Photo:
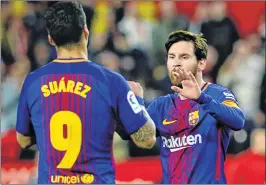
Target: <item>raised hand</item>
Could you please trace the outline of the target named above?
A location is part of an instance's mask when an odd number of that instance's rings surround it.
[[[198,99],[201,93],[201,90],[199,85],[196,79],[193,74],[189,71],[190,72],[187,72],[183,69],[178,68],[175,73],[174,71],[173,74],[174,76],[175,74],[176,78],[181,79],[182,88],[180,88],[176,86],[172,86],[171,89],[176,92],[183,96],[184,97],[190,99]]]
[[[140,97],[143,98],[143,90],[140,84],[136,82],[132,81],[128,81],[127,80],[128,84],[135,95]]]

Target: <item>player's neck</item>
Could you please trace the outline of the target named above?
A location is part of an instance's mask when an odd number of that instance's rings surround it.
[[[73,58],[82,58],[88,60],[88,53],[86,49],[84,49],[80,46],[69,46],[65,47],[58,47],[57,50],[57,58],[63,59],[64,58],[70,59]]]
[[[201,89],[202,89],[206,82],[204,81],[202,77],[202,73],[201,72],[196,74],[196,79]]]

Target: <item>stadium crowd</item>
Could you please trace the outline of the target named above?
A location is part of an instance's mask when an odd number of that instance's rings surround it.
[[[164,44],[170,32],[180,29],[204,34],[209,43],[207,65],[203,74],[206,81],[220,84],[232,90],[235,94],[246,118],[245,129],[233,133],[228,150],[228,154],[241,154],[243,159],[249,155],[255,155],[264,156],[263,160],[265,161],[266,88],[265,69],[265,10],[260,12],[257,28],[248,33],[241,33],[239,29],[240,25],[235,22],[234,17],[229,14],[227,3],[223,2],[199,2],[195,4],[195,8],[192,15],[188,15],[179,10],[179,2],[166,1],[154,2],[131,2],[113,1],[97,3],[93,1],[81,0],[87,19],[87,25],[90,31],[89,54],[90,60],[120,73],[128,80],[132,80],[140,82],[144,90],[144,96],[146,106],[157,97],[171,92],[167,71],[165,63],[166,59]],[[44,20],[44,14],[47,8],[56,2],[33,2],[17,1],[5,2],[1,1],[1,117],[2,163],[7,161],[28,159],[33,161],[37,160],[36,155],[36,150],[21,150],[15,142],[15,129],[18,100],[22,83],[27,74],[56,58],[55,49],[49,45]],[[145,150],[137,148],[132,142],[122,141],[116,134],[114,146],[116,161],[122,161],[131,157],[152,156],[159,156],[159,147],[155,146],[152,150]],[[237,168],[246,167],[242,162]],[[230,182],[242,183],[235,179]]]

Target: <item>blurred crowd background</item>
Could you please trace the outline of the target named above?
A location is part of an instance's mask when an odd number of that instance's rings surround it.
[[[227,171],[229,183],[246,183],[249,179],[250,183],[261,183],[265,183],[265,131],[266,97],[265,87],[266,83],[265,74],[265,2],[204,2],[144,1],[130,2],[114,0],[110,1],[99,1],[79,0],[83,5],[87,20],[87,25],[90,31],[89,56],[90,60],[120,73],[127,79],[140,82],[144,90],[144,95],[146,106],[157,97],[171,92],[166,66],[166,55],[164,45],[170,32],[180,29],[204,34],[208,41],[208,53],[207,66],[203,74],[206,81],[220,84],[233,90],[246,117],[246,124],[243,130],[231,133],[232,138],[228,149],[228,160]],[[35,182],[35,166],[37,159],[36,150],[22,150],[16,142],[15,131],[17,105],[22,83],[27,74],[56,58],[55,48],[51,47],[47,40],[47,33],[45,28],[44,15],[47,8],[56,2],[35,2],[17,1],[5,2],[1,1],[1,127],[1,160],[2,164],[1,183]],[[158,166],[152,170],[160,170],[158,163],[159,148],[157,144],[152,150],[138,149],[133,143],[122,140],[115,134],[114,150],[117,167],[126,165],[122,162],[138,159],[138,166]],[[149,182],[160,182],[151,178],[160,178],[160,172],[151,171],[148,175],[150,179],[140,174],[142,180]],[[128,181],[122,172],[128,170],[128,166],[124,171],[122,167],[117,172],[117,178],[124,182]],[[144,156],[146,160],[151,162],[146,164],[140,162]],[[137,180],[130,183],[140,182]],[[241,170],[245,169],[245,174]]]

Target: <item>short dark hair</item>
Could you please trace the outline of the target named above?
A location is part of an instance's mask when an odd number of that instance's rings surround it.
[[[191,32],[180,30],[173,32],[169,35],[167,42],[166,41],[165,46],[167,53],[172,45],[177,42],[182,41],[192,41],[194,44],[194,48],[195,48],[194,52],[196,56],[198,61],[203,59],[207,59],[207,48],[208,50],[207,40],[205,39],[203,34],[196,34]]]
[[[46,27],[49,34],[52,38],[57,46],[61,46],[75,44],[79,42],[80,41],[84,25],[86,24],[86,17],[81,4],[77,2],[58,2],[52,6],[48,9],[45,15]]]

